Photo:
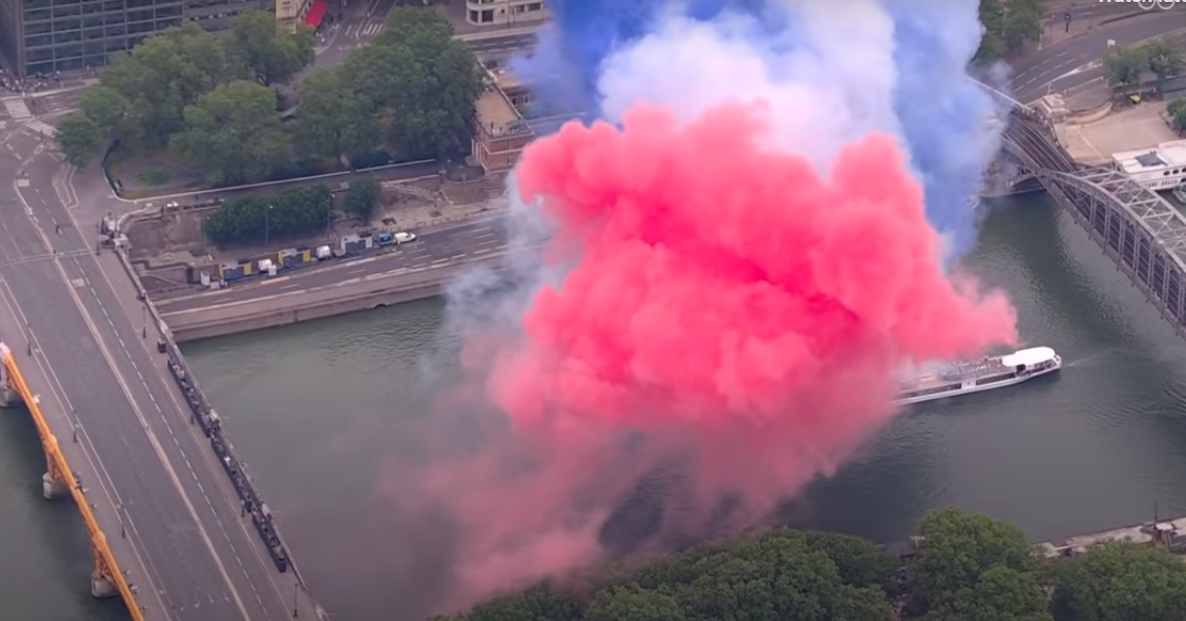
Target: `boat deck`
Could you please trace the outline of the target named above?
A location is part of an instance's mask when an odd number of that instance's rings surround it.
[[[915,381],[901,383],[901,390],[906,391],[935,388],[951,384],[961,383],[966,380],[978,378],[1010,371],[1010,367],[1005,366],[998,357],[994,357],[980,360],[949,363],[944,373],[929,373],[919,376]]]

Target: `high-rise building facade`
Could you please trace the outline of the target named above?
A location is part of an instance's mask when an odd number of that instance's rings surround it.
[[[272,0],[0,0],[0,54],[15,73],[22,76],[50,74],[104,66],[112,53],[130,49],[153,33],[192,20],[210,30],[226,29],[240,12],[249,9],[272,9]]]

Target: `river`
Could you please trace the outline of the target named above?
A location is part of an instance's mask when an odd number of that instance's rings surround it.
[[[905,538],[929,509],[953,505],[1017,523],[1034,539],[1050,539],[1149,520],[1158,505],[1162,515],[1186,515],[1186,372],[1186,346],[1070,218],[1043,195],[1004,200],[985,218],[979,246],[965,264],[987,284],[1006,289],[1018,310],[1021,333],[1028,344],[1055,346],[1064,359],[1064,371],[1015,388],[917,406],[898,417],[836,476],[811,486],[789,512],[792,524],[853,533],[884,541]],[[429,356],[451,358],[450,343],[440,342],[443,302],[427,301],[352,316],[192,344],[185,350],[273,509],[315,595],[338,621],[409,621],[420,618],[432,593],[433,543],[420,532],[405,532],[395,514],[398,500],[380,492],[394,456],[418,450],[413,440],[391,425],[415,414],[415,390]],[[15,619],[123,619],[116,602],[94,602],[86,591],[91,556],[80,523],[69,504],[44,502],[39,496],[43,463],[31,425],[21,415],[0,415],[0,600]]]

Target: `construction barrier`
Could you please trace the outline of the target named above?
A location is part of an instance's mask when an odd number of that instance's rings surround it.
[[[60,484],[67,487],[82,515],[95,552],[95,574],[109,581],[116,588],[123,600],[133,621],[144,621],[144,616],[115,558],[84,494],[65,458],[54,435],[40,410],[39,405],[17,366],[11,350],[4,344],[0,342],[0,361],[3,365],[9,386],[19,394],[34,422],[45,452],[50,476]]]

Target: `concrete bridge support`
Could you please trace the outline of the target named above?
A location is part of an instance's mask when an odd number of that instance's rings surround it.
[[[55,477],[53,473],[47,471],[42,477],[42,483],[43,497],[47,500],[55,500],[69,495],[69,489],[66,483]]]
[[[91,595],[96,598],[100,599],[104,599],[112,597],[118,594],[118,590],[110,579],[105,576],[97,567],[91,574]]]
[[[0,408],[10,408],[19,406],[22,400],[18,391],[12,384],[4,365],[0,363]]]

